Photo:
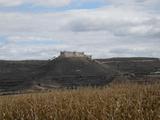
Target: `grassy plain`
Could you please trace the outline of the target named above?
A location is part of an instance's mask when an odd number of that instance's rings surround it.
[[[111,85],[106,87],[100,88],[81,88],[73,90],[54,90],[50,92],[40,93],[35,93],[19,95],[3,96],[0,97],[0,120],[160,120],[160,84],[145,85],[131,84],[119,84],[115,85]]]

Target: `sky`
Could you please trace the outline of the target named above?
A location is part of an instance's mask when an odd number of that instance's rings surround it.
[[[127,57],[160,57],[160,0],[0,0],[0,59],[11,60],[38,59],[50,59],[58,56],[60,51],[77,51],[84,52],[87,54],[93,55],[93,58]]]

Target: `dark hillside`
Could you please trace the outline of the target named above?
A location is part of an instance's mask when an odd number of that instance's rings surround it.
[[[34,74],[38,71],[39,67],[44,65],[45,63],[46,65],[46,61],[0,61],[0,91],[13,90],[25,89],[26,88],[31,85],[31,81],[33,80],[33,74]]]
[[[160,59],[156,58],[142,58],[144,57],[140,58],[137,57],[133,58],[118,58],[102,59],[98,59],[96,60],[104,64],[122,72],[131,73],[133,73],[138,76],[144,75],[148,75],[155,72],[160,70]]]
[[[42,68],[40,73],[38,74],[36,79],[38,80],[41,79],[42,83],[48,82],[51,83],[53,82],[63,86],[75,86],[92,85],[103,85],[109,83],[113,78],[115,74],[117,74],[116,72],[108,67],[101,64],[100,64],[94,60],[89,59],[85,58],[78,58],[74,57],[76,58],[57,58],[49,62]],[[43,81],[44,80],[46,81]]]
[[[116,78],[122,79],[126,78],[126,74],[130,76],[131,75],[134,81],[138,76],[144,76],[145,79],[152,76],[154,77],[154,79],[160,78],[160,60],[157,58],[122,58],[100,59],[94,60],[87,58],[73,57],[67,58],[59,57],[55,59],[43,61],[39,60],[21,61],[0,61],[0,92],[13,91],[25,90],[36,89],[43,89],[56,88],[67,87],[86,86],[90,85],[95,86],[101,86],[107,84]]]
[[[85,58],[57,58],[53,60],[43,61],[0,61],[0,91],[9,91],[31,89],[39,89],[63,87],[83,86],[88,85],[104,85],[108,83],[113,79],[115,74],[117,74],[118,73],[108,67],[101,64],[93,60]]]

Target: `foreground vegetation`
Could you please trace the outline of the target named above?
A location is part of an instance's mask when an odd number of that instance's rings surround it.
[[[57,90],[50,92],[44,93],[20,95],[8,96],[0,96],[0,120],[160,120],[160,84],[150,85],[123,84],[118,85],[110,85],[109,87],[99,88],[86,88],[74,90]]]

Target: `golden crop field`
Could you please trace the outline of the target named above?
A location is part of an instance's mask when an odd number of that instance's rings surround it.
[[[122,84],[118,85],[111,85],[107,87],[99,88],[81,88],[74,90],[55,90],[51,92],[41,93],[36,93],[19,95],[5,96],[0,96],[0,120],[160,120],[160,84],[148,85],[126,84]]]

